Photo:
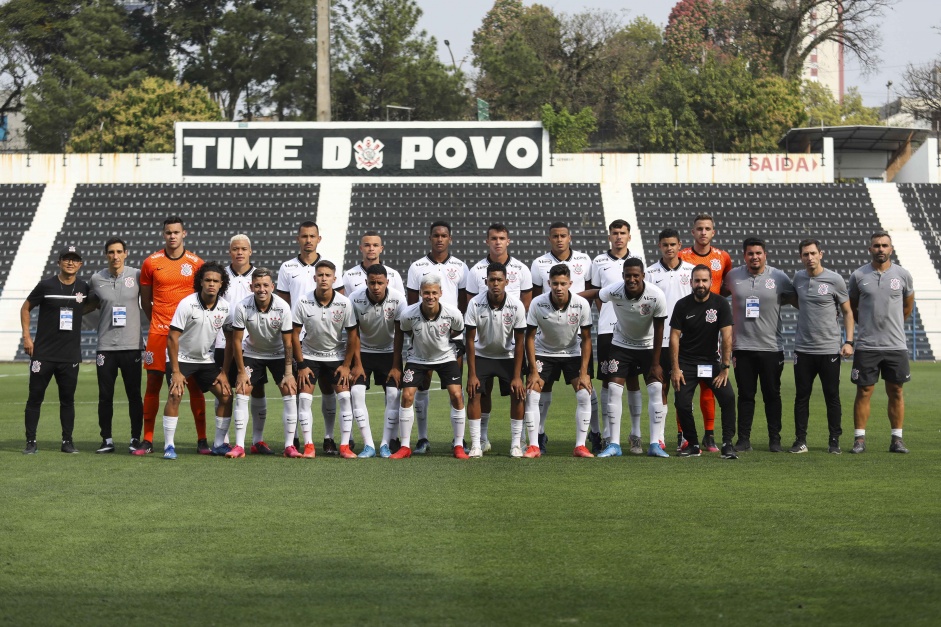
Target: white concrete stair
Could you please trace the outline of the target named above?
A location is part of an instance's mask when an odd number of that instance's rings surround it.
[[[343,270],[345,245],[349,221],[352,189],[352,182],[335,180],[328,180],[320,184],[318,203],[317,222],[322,240],[317,250],[325,258],[337,265],[337,274],[342,275]]]

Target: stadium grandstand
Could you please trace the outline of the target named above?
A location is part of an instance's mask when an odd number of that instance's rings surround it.
[[[343,125],[347,138],[383,139],[387,161],[356,148],[355,167],[343,172],[345,141],[335,140],[330,171],[284,165],[270,175],[256,166],[277,161],[277,155],[243,151],[245,163],[222,162],[218,148],[216,166],[198,170],[198,151],[178,145],[176,154],[120,155],[54,155],[0,154],[0,224],[6,244],[0,255],[0,360],[23,359],[18,310],[36,281],[54,272],[57,253],[65,245],[76,245],[85,258],[82,277],[104,266],[103,242],[115,234],[129,241],[129,264],[138,268],[146,255],[162,247],[161,224],[166,215],[182,215],[188,232],[186,247],[205,258],[226,261],[229,236],[244,232],[252,238],[254,263],[275,268],[298,252],[295,237],[298,223],[314,219],[321,227],[320,253],[349,267],[358,261],[357,245],[362,231],[377,230],[384,236],[384,262],[402,271],[427,252],[429,223],[442,218],[453,225],[453,254],[471,265],[485,255],[485,228],[500,221],[511,229],[511,254],[529,263],[547,250],[546,231],[551,221],[566,221],[572,229],[573,248],[594,256],[607,249],[606,224],[619,217],[632,224],[631,252],[643,255],[647,264],[657,260],[656,237],[661,228],[675,227],[687,238],[695,214],[712,213],[718,226],[715,245],[728,251],[738,266],[743,238],[756,235],[768,241],[768,262],[790,274],[800,269],[797,242],[811,236],[822,241],[826,265],[845,276],[868,261],[869,234],[882,229],[893,235],[897,262],[913,272],[917,312],[906,328],[912,359],[933,361],[941,343],[941,167],[937,140],[920,130],[862,127],[843,129],[794,129],[781,143],[788,152],[769,155],[715,154],[604,154],[548,155],[545,139],[535,162],[525,142],[493,159],[494,169],[481,169],[495,143],[454,142],[445,122],[434,127],[440,135],[416,142],[411,153],[393,153],[398,140],[382,133],[425,132],[432,124]],[[93,316],[86,318],[85,359],[94,359]],[[795,311],[785,307],[786,350],[792,351]],[[196,125],[203,134],[237,127],[223,123]],[[495,134],[506,127],[482,124],[473,127]],[[277,124],[283,133],[305,125]],[[437,171],[419,168],[422,161],[440,166]],[[406,162],[420,164],[406,173]]]

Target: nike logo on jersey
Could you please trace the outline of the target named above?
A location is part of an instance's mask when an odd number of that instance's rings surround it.
[[[838,358],[839,357],[833,357],[835,358],[831,358],[831,363],[836,362]]]
[[[694,314],[692,315],[688,315],[687,314],[686,319],[690,319],[695,317],[696,315]]]

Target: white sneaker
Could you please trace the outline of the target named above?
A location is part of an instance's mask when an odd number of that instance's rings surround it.
[[[481,448],[479,446],[475,446],[470,449],[468,456],[471,458],[481,458],[483,455]]]
[[[510,452],[510,456],[513,458],[522,458],[523,456],[523,452],[520,446],[513,446]]]
[[[487,453],[491,451],[491,444],[488,440],[484,440],[481,445],[481,449],[483,453]]]

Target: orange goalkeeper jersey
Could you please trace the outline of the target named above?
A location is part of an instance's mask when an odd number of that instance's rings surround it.
[[[168,335],[170,323],[180,301],[194,292],[194,276],[204,262],[199,256],[185,250],[181,256],[175,259],[169,258],[164,250],[160,250],[146,258],[141,268],[140,285],[151,285],[153,289],[153,306],[150,329],[150,333],[158,335]]]
[[[697,254],[692,247],[688,247],[681,250],[678,255],[683,261],[687,261],[695,266],[700,264],[705,265],[710,268],[712,276],[711,293],[720,294],[724,276],[732,269],[732,263],[730,255],[726,252],[711,246],[710,251],[704,255]]]

